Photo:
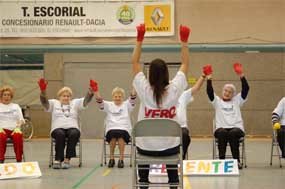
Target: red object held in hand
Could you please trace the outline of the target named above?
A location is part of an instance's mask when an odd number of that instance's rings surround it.
[[[145,30],[145,24],[141,24],[135,28],[137,28],[137,40],[138,42],[142,42],[144,38]]]
[[[47,87],[48,82],[43,78],[41,78],[40,80],[39,78],[38,84],[40,88],[41,91],[45,91]]]
[[[239,75],[243,73],[242,64],[238,63],[236,63],[232,66],[234,67],[234,71]]]
[[[187,42],[188,40],[189,34],[190,36],[191,29],[186,26],[180,25],[180,40],[183,42]]]
[[[98,90],[98,83],[94,80],[90,79],[90,84],[89,85],[91,89],[95,92],[99,91]]]
[[[209,63],[207,66],[206,64],[203,68],[203,72],[206,76],[212,74],[213,70],[212,71],[212,67]]]

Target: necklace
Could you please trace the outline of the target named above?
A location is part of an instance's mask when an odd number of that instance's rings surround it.
[[[70,115],[70,108],[71,110],[70,105],[66,105],[67,109],[66,107],[65,109],[61,103],[61,109],[63,113],[63,114],[65,117],[69,117]]]

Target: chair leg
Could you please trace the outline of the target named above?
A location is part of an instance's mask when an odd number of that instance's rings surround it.
[[[102,168],[104,161],[103,163],[104,157],[104,150],[105,140],[103,139],[102,147],[101,156],[101,164],[100,164]]]
[[[274,138],[274,136],[272,136],[272,140],[271,151],[270,162],[270,166],[272,166],[273,153],[274,141],[275,143]]]
[[[282,167],[281,158],[281,154],[279,148],[278,142],[276,141],[277,142],[275,146],[276,146],[277,155],[279,160],[279,165],[281,169]]]
[[[213,159],[217,159],[218,155],[217,154],[217,143],[215,137],[213,140]]]
[[[184,187],[184,182],[183,178],[184,180],[183,171],[183,160],[181,160],[180,167],[180,183],[181,189],[185,188]]]
[[[244,163],[244,167],[247,168],[247,163],[246,154],[245,141],[245,139],[242,144],[243,148],[242,153],[242,160],[243,162],[241,163]]]
[[[137,181],[137,166],[135,162],[135,151],[132,155],[131,162],[132,160],[132,166],[133,164],[132,170],[133,174],[132,175],[132,188],[138,188],[136,187]]]
[[[25,156],[23,151],[22,158],[23,162],[26,162]]]
[[[51,143],[50,147],[51,145],[50,154],[49,167],[52,167],[53,165],[53,142],[51,138]]]
[[[131,150],[130,148],[131,151],[130,154],[129,158],[130,156],[130,167],[132,167],[132,158],[133,150],[133,146],[131,142],[130,146]]]
[[[80,138],[79,140],[79,167],[83,166],[82,165],[82,144]]]
[[[216,142],[214,137],[213,141],[213,145],[212,154],[212,159],[215,159],[216,155]]]

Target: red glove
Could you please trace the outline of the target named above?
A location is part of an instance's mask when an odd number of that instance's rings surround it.
[[[243,73],[242,64],[238,63],[236,63],[232,66],[234,67],[234,71],[239,75],[241,75]]]
[[[46,90],[48,82],[43,78],[41,78],[40,80],[39,78],[38,84],[40,88],[41,91],[44,92]]]
[[[212,74],[213,70],[212,71],[212,67],[209,63],[207,66],[206,64],[203,68],[203,72],[206,76]]]
[[[90,79],[90,84],[89,85],[92,90],[92,91],[97,92],[98,90],[98,83],[94,80]]]
[[[137,40],[138,42],[142,42],[144,38],[145,30],[145,24],[141,24],[135,28],[137,28]]]
[[[188,40],[188,39],[191,29],[186,26],[180,25],[180,40],[183,42],[187,42]]]

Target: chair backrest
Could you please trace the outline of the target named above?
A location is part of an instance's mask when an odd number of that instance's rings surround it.
[[[136,137],[181,137],[182,135],[182,130],[180,126],[176,121],[168,119],[147,119],[139,121],[135,124],[133,131],[133,136]]]

